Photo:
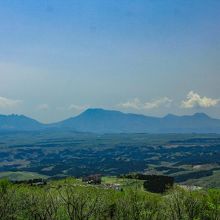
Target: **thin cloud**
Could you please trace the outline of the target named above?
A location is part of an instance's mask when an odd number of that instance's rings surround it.
[[[187,96],[186,100],[182,101],[181,106],[183,108],[189,109],[191,108],[200,107],[207,108],[216,106],[220,101],[219,99],[215,99],[207,97],[206,96],[202,97],[197,93],[193,91],[190,91]]]
[[[45,111],[49,109],[49,105],[47,104],[41,104],[36,108],[39,110]]]
[[[128,101],[124,103],[120,103],[118,106],[123,108],[127,108],[140,109],[141,104],[142,105],[139,99],[137,98],[134,99],[130,101]]]
[[[128,108],[132,109],[141,110],[153,109],[161,107],[161,106],[168,107],[171,105],[172,101],[170,98],[166,97],[162,97],[162,98],[150,101],[151,102],[141,102],[140,99],[136,98],[127,102],[119,104],[118,106],[124,108]]]
[[[0,108],[10,108],[15,107],[22,103],[22,102],[21,100],[17,100],[11,99],[4,97],[0,97]]]
[[[149,102],[144,103],[144,109],[149,109],[158,108],[162,106],[167,107],[169,107],[171,105],[172,101],[171,99],[167,97],[163,97],[163,98]]]
[[[68,108],[68,110],[73,111],[81,111],[86,109],[90,106],[86,105],[79,105],[71,104]]]

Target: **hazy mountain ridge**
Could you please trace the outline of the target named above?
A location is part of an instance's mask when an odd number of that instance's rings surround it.
[[[170,114],[162,118],[128,113],[123,113],[119,111],[108,110],[100,109],[88,109],[76,117],[70,118],[57,123],[43,124],[35,120],[22,115],[0,115],[0,130],[6,130],[29,131],[36,130],[57,128],[58,129],[72,130],[82,132],[112,133],[181,133],[220,133],[220,119],[214,119],[203,113],[197,113],[193,115],[189,116],[178,116]]]
[[[45,126],[45,125],[31,118],[21,115],[11,114],[13,115],[0,115],[0,131],[9,131],[13,130],[20,131],[38,130],[44,128]]]

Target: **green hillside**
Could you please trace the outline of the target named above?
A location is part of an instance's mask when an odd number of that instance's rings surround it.
[[[30,172],[21,172],[17,171],[19,172],[0,172],[0,179],[5,179],[5,178],[10,180],[13,181],[19,181],[32,179],[41,178],[46,179],[47,177],[47,176],[36,173]]]
[[[220,189],[198,190],[188,190],[180,187],[176,187],[163,194],[154,194],[146,191],[136,185],[141,183],[140,181],[132,182],[130,180],[118,179],[114,177],[104,177],[102,185],[91,185],[84,183],[79,179],[68,178],[56,181],[51,181],[46,184],[41,186],[24,184],[12,184],[6,180],[0,180],[0,219],[3,220],[95,220],[171,220],[220,220]],[[118,189],[110,188],[111,184],[120,184],[122,188]]]

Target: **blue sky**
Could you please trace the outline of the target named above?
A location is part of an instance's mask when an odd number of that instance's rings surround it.
[[[195,112],[205,112],[214,117],[220,118],[220,15],[220,1],[216,0],[92,0],[5,0],[0,2],[0,113],[5,114],[15,113],[28,115],[44,122],[57,121],[77,114],[89,107],[99,107],[149,115],[163,116],[168,113],[181,114],[191,114]]]

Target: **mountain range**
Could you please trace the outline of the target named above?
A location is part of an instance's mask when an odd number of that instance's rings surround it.
[[[43,124],[35,120],[22,115],[0,115],[0,132],[13,131],[34,131],[46,129],[48,130],[52,129],[69,130],[79,132],[109,133],[220,133],[220,120],[212,118],[207,115],[203,113],[197,113],[193,115],[187,116],[178,116],[170,114],[162,118],[158,117],[151,117],[143,115],[134,114],[128,113],[123,113],[119,111],[108,110],[100,109],[88,109],[76,117],[74,117],[55,123],[47,124]]]

